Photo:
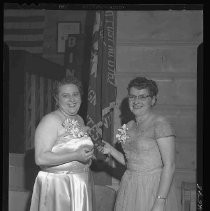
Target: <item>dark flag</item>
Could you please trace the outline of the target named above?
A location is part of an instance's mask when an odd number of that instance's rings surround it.
[[[116,38],[115,34],[116,24],[116,13],[112,11],[97,11],[96,13],[94,26],[93,33],[93,41],[91,53],[91,65],[89,82],[88,99],[87,124],[91,129],[90,132],[91,137],[94,143],[100,145],[102,139],[112,144],[113,138],[113,112],[115,104],[116,95],[115,76],[115,44]],[[98,172],[99,184],[111,184],[111,177],[102,172],[101,171],[101,176]],[[104,157],[97,153],[96,155],[99,160]],[[96,182],[97,184],[97,175],[95,175]]]

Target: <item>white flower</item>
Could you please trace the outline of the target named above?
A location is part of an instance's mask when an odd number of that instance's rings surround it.
[[[129,137],[129,135],[127,135],[127,131],[128,129],[126,125],[127,124],[123,124],[123,126],[122,127],[118,129],[118,133],[116,135],[117,140],[120,142],[121,142],[125,143],[126,141]]]
[[[66,129],[66,133],[67,132],[73,136],[75,138],[80,138],[84,136],[87,136],[87,133],[84,132],[79,124],[77,120],[73,120],[69,118],[68,118],[62,123],[64,124],[62,124],[65,129]]]

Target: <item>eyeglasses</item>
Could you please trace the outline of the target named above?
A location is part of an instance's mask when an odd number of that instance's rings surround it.
[[[129,100],[132,100],[133,101],[137,99],[141,101],[146,101],[147,98],[152,96],[148,95],[138,95],[140,96],[132,95],[128,95]]]

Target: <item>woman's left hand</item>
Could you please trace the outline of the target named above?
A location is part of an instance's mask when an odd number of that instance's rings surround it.
[[[150,211],[165,211],[165,202],[166,204],[165,200],[159,199],[157,199],[153,206],[152,210]]]

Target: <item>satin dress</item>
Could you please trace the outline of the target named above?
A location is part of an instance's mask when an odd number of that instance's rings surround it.
[[[121,180],[120,187],[118,191],[117,197],[115,205],[115,211],[151,211],[153,205],[157,197],[157,193],[161,176],[163,165],[158,145],[156,139],[163,137],[174,136],[174,132],[171,127],[168,121],[165,119],[158,120],[157,116],[152,118],[140,128],[136,129],[134,125],[136,124],[134,121],[130,122],[130,127],[128,130],[129,139],[125,142],[121,144],[125,154],[127,162],[127,168]],[[178,205],[175,190],[174,184],[172,184],[166,202],[165,211],[178,211]]]
[[[61,165],[55,166],[48,168],[43,168],[38,174],[35,181],[32,197],[30,211],[95,211],[95,206],[94,187],[93,178],[89,169],[91,162],[86,163],[82,163],[77,161],[73,161]],[[93,144],[90,137],[74,138],[72,136],[65,133],[59,137],[56,143],[52,148],[52,152],[62,153],[66,151],[73,151],[84,145],[92,148]]]

